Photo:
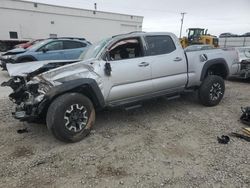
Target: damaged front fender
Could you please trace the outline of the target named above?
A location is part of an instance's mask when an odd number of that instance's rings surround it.
[[[81,93],[85,95],[90,98],[97,110],[98,109],[102,109],[105,105],[105,103],[104,98],[100,89],[98,86],[97,82],[93,79],[89,78],[83,78],[81,79],[73,80],[65,82],[64,83],[54,87],[49,91],[48,91],[44,97],[44,100],[39,104],[38,108],[38,112],[39,114],[43,114],[47,109],[53,100],[60,95],[64,94],[68,92],[76,92]]]
[[[96,108],[103,108],[105,105],[104,99],[101,91],[97,83],[94,79],[89,78],[85,78],[74,80],[68,81],[56,86],[50,84],[50,82],[46,82],[46,80],[42,80],[42,78],[36,77],[30,81],[26,82],[25,79],[20,77],[21,78],[14,78],[2,84],[2,86],[8,86],[13,89],[13,93],[10,94],[9,97],[15,104],[16,102],[16,108],[14,113],[13,111],[13,116],[17,119],[22,121],[26,121],[31,122],[46,115],[47,110],[52,101],[57,97],[67,92],[78,92],[83,94],[89,97],[92,101]]]

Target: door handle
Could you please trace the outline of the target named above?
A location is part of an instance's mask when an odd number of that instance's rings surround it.
[[[173,60],[177,62],[179,61],[182,61],[182,58],[181,57],[177,57]]]
[[[143,62],[139,64],[139,67],[145,67],[149,66],[149,63],[145,62]]]

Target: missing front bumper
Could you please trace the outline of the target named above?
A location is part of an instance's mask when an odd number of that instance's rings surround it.
[[[23,110],[21,111],[16,111],[12,112],[12,116],[16,119],[20,121],[34,122],[35,121],[40,118],[37,116],[39,115],[33,115],[27,114],[27,112]]]

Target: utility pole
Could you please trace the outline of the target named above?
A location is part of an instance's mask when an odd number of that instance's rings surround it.
[[[94,8],[96,12],[97,10],[97,3],[94,3]]]
[[[97,8],[97,3],[94,3],[94,9],[93,13],[96,14]]]
[[[181,39],[182,33],[183,24],[184,20],[185,14],[188,14],[186,12],[182,12],[181,15],[182,16],[181,21],[180,35],[179,39],[180,37]]]

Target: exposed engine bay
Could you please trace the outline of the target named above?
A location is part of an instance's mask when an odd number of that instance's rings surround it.
[[[29,81],[27,80],[23,77],[14,77],[8,81],[1,84],[1,86],[7,86],[12,87],[13,91],[9,96],[10,100],[16,104],[15,114],[13,114],[15,117],[21,120],[25,120],[29,121],[36,117],[37,115],[41,113],[42,112],[38,112],[40,102],[44,99],[45,95],[49,90],[52,86],[50,83],[44,80],[40,77],[37,78],[41,78],[40,79]]]
[[[53,87],[57,85],[52,84],[39,75],[40,74],[59,67],[77,62],[78,61],[66,61],[68,62],[51,63],[44,65],[36,70],[32,72],[26,74],[26,77],[20,76],[16,76],[8,81],[1,84],[2,87],[11,87],[13,91],[9,96],[10,100],[16,104],[16,108],[13,115],[18,119],[25,121],[33,121],[36,117],[42,113],[42,108],[43,107],[39,108],[40,105],[44,105],[40,101],[46,101],[45,98],[46,93]]]

